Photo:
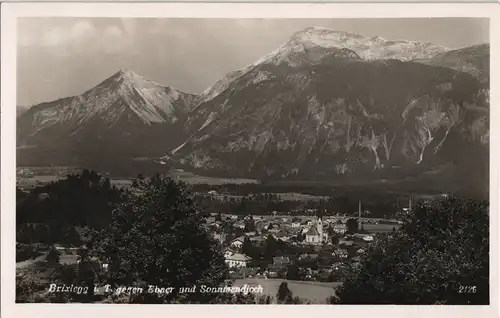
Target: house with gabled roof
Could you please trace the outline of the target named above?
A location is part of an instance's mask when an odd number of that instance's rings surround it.
[[[276,265],[289,265],[293,263],[292,257],[283,255],[284,256],[279,256],[273,257],[273,264]]]
[[[249,238],[251,242],[255,244],[259,244],[259,245],[264,243],[267,240],[261,235],[252,237]]]
[[[273,228],[267,231],[270,233],[277,234],[275,233],[280,233],[281,231],[281,229],[276,227]]]
[[[339,234],[343,234],[347,232],[347,226],[344,224],[339,220],[338,222],[333,225],[333,230],[334,232]]]
[[[245,236],[241,236],[236,238],[231,241],[230,246],[236,248],[240,248],[242,247],[244,242]]]
[[[288,242],[291,238],[293,236],[289,234],[284,231],[282,231],[273,235],[277,239],[279,239],[286,242],[287,240]]]
[[[245,224],[244,221],[241,220],[236,222],[233,224],[233,228],[234,227],[238,228],[243,229],[245,228]]]
[[[247,267],[248,263],[252,259],[246,255],[239,253],[233,253],[235,254],[226,255],[225,260],[226,264],[231,268],[240,267]]]

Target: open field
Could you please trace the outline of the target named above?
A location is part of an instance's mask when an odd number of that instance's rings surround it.
[[[423,199],[433,199],[437,197],[441,197],[441,193],[422,193],[418,191],[406,191],[397,187],[391,190],[379,187],[374,187],[378,182],[384,184],[391,183],[378,181],[368,182],[362,184],[352,183],[348,184],[331,181],[313,181],[307,180],[269,181],[262,183],[257,179],[211,177],[198,175],[191,172],[179,170],[173,170],[168,173],[173,179],[185,182],[192,185],[207,185],[216,187],[226,185],[243,185],[256,186],[261,185],[264,189],[262,192],[277,194],[281,196],[282,200],[289,201],[307,201],[311,200],[316,201],[327,198],[325,191],[329,193],[333,190],[338,189],[344,192],[348,190],[365,190],[371,193],[378,192],[399,194],[402,195],[415,195]],[[46,184],[64,177],[68,174],[75,173],[82,170],[75,167],[54,166],[46,167],[41,167],[19,166],[17,169],[17,183],[18,187],[27,189]],[[114,185],[121,187],[126,187],[130,185],[132,177],[123,177],[111,176],[107,173],[102,171],[97,171],[104,176],[108,176]],[[277,186],[287,188],[291,191],[282,191],[278,193],[270,189]],[[305,192],[304,187],[310,190]],[[316,195],[316,193],[321,193],[324,195]],[[259,187],[254,189],[259,192]]]
[[[322,199],[326,200],[329,198],[325,196],[319,196],[307,194],[299,193],[271,193],[277,195],[283,200],[286,201],[319,201]]]
[[[175,171],[175,170],[170,173],[170,176],[173,178],[185,182],[189,184],[204,184],[213,185],[236,184],[242,184],[249,183],[256,184],[260,182],[258,180],[241,178],[221,178],[201,176],[194,174],[190,172],[180,171]]]
[[[327,298],[334,295],[334,287],[340,286],[340,283],[310,282],[311,281],[286,281],[290,290],[293,292],[294,297],[297,296],[311,301],[311,303],[325,303]],[[253,286],[262,285],[265,295],[269,295],[275,297],[279,286],[285,280],[279,279],[249,278],[247,279],[239,279],[235,281],[235,286],[242,286],[246,284]]]
[[[23,176],[17,178],[16,183],[17,187],[24,189],[29,189],[34,188],[38,186],[42,186],[51,182],[59,180],[61,178],[60,176],[52,175],[43,175],[41,176],[31,176],[27,177]]]
[[[49,183],[65,177],[68,174],[77,172],[82,169],[72,167],[17,167],[17,186],[23,188],[31,188]],[[171,171],[170,176],[174,179],[185,182],[189,184],[204,184],[213,185],[236,184],[240,184],[251,183],[256,184],[260,182],[258,180],[238,178],[220,178],[200,176],[190,172],[178,171]],[[126,187],[131,185],[131,178],[110,178],[113,184],[119,187]]]
[[[72,265],[77,263],[77,255],[72,253],[62,252],[60,256],[60,263],[63,265]]]
[[[32,266],[36,263],[39,262],[44,261],[47,255],[46,253],[43,254],[33,259],[30,259],[19,262],[16,262],[16,269],[21,269],[28,268]]]
[[[376,233],[391,232],[394,227],[397,231],[401,225],[395,224],[396,225],[390,224],[363,224],[363,228],[367,231],[371,233]]]

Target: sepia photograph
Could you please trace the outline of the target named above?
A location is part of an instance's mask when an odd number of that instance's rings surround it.
[[[15,116],[9,119],[15,127],[15,147],[9,155],[15,162],[15,200],[11,199],[15,256],[15,303],[130,304],[377,305],[492,305],[492,271],[497,272],[490,260],[490,216],[490,195],[499,189],[490,189],[490,17],[288,17],[284,18],[97,16],[25,16],[15,19],[15,105],[2,104],[2,109],[15,106]]]

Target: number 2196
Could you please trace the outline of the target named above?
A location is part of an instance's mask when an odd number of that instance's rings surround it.
[[[477,289],[476,286],[459,286],[459,293],[476,293]]]

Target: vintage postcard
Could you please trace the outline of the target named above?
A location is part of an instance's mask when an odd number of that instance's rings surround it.
[[[17,4],[2,5],[2,164],[2,317],[8,318],[33,314],[53,317],[88,315],[87,310],[106,311],[107,315],[130,316],[164,314],[223,316],[264,314],[301,315],[312,310],[319,315],[381,316],[406,315],[497,317],[498,171],[494,141],[498,136],[498,112],[490,104],[498,99],[498,68],[492,62],[499,49],[493,31],[499,24],[498,6],[464,4],[428,5],[398,4]],[[196,306],[144,306],[156,304]],[[262,305],[227,307],[218,305]],[[45,306],[55,302],[64,307]]]

